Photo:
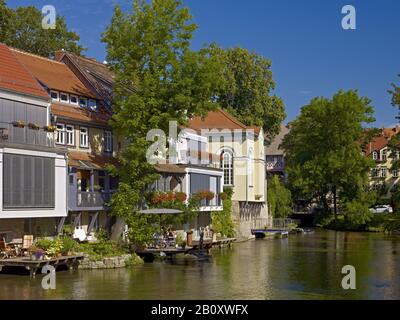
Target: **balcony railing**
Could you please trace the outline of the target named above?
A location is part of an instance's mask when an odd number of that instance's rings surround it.
[[[102,207],[104,206],[110,201],[112,193],[110,192],[84,192],[78,191],[77,194],[77,207],[83,208],[94,207]]]
[[[55,132],[48,132],[42,129],[33,129],[27,126],[23,127],[18,127],[11,124],[5,123],[0,123],[0,143],[27,145],[39,146],[46,147],[55,147]]]
[[[217,207],[222,206],[222,201],[220,196],[219,195],[215,195],[213,199],[209,200],[205,199],[200,200],[200,207]]]

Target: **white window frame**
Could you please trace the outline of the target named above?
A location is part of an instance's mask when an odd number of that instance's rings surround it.
[[[397,178],[398,176],[399,178],[399,169],[393,169],[392,172],[393,177]]]
[[[80,127],[79,134],[79,146],[83,148],[88,148],[89,146],[89,131],[87,127]]]
[[[383,167],[381,168],[380,169],[380,177],[384,178],[387,177],[387,168]]]
[[[224,177],[224,178],[223,182],[224,186],[233,186],[234,181],[233,164],[233,154],[231,151],[227,150],[223,150],[221,153],[222,158],[221,163],[221,168],[223,169]],[[224,179],[226,178],[225,174],[227,171],[228,175],[227,179]]]
[[[98,110],[97,109],[97,101],[93,99],[88,99],[88,104],[87,104],[90,109],[94,111]]]
[[[60,92],[59,97],[59,101],[65,103],[69,103],[70,100],[69,95],[69,94],[64,92]],[[64,95],[68,98],[65,100],[64,100],[60,97],[63,95]]]
[[[386,149],[382,149],[381,152],[381,159],[382,161],[386,161],[387,159],[387,151]]]
[[[74,126],[72,125],[66,125],[65,128],[65,135],[66,139],[65,140],[67,145],[72,146],[76,145],[75,144],[75,133]]]
[[[56,130],[57,134],[56,139],[56,144],[58,144],[65,145],[66,135],[65,128],[65,124],[61,123],[57,123],[56,126],[57,129]]]
[[[372,154],[372,156],[373,160],[378,160],[378,154],[375,150]]]
[[[74,105],[79,105],[79,97],[75,95],[70,95],[70,103]],[[72,102],[72,98],[76,98],[77,101],[76,102]]]
[[[51,90],[50,93],[50,96],[53,101],[59,101],[60,97],[60,93],[57,91]],[[54,93],[57,94],[57,98],[53,98],[51,95],[52,94]]]
[[[83,97],[79,97],[78,102],[79,106],[83,107],[87,107],[88,105],[88,99]],[[85,102],[84,106],[82,103],[81,105],[81,100],[84,100]]]
[[[109,130],[105,130],[104,133],[104,151],[107,152],[112,152],[113,150],[113,141],[112,132]]]

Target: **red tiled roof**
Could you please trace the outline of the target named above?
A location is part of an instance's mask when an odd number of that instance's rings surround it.
[[[43,84],[50,89],[92,98],[98,99],[98,97],[86,87],[70,69],[63,63],[32,54],[15,49],[11,49],[20,62],[30,71],[33,76]]]
[[[85,108],[80,107],[76,106],[68,105],[53,103],[51,106],[51,110],[54,115],[61,117],[70,119],[84,122],[97,123],[103,125],[107,125],[111,117],[102,107],[98,112],[91,111]]]
[[[236,130],[240,129],[245,130],[254,130],[256,134],[260,134],[259,133],[261,129],[260,127],[251,127],[244,124],[227,112],[221,109],[217,109],[219,110],[209,112],[204,118],[198,116],[190,119],[187,125],[188,128],[198,131],[201,131],[201,129],[220,129],[218,130],[225,129]]]
[[[381,150],[382,148],[386,147],[388,143],[388,139],[386,137],[382,136],[378,136],[374,138],[373,138],[371,142],[366,145],[365,152],[366,155],[370,155],[372,152]]]
[[[23,65],[21,64],[11,50],[4,44],[0,44],[0,88],[24,94],[38,97],[43,98],[49,98],[47,93],[39,84]]]

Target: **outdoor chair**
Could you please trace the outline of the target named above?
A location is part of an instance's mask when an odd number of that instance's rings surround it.
[[[34,241],[33,235],[24,235],[23,237],[22,248],[21,253],[23,254],[29,250],[33,245],[33,239]]]
[[[7,245],[5,240],[4,238],[0,240],[0,259],[6,259],[11,257],[15,255],[15,253],[13,249]]]

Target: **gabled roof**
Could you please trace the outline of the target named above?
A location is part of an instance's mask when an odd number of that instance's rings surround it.
[[[289,133],[290,129],[287,125],[281,124],[280,131],[265,148],[265,154],[268,155],[282,155],[284,154],[284,150],[280,148],[281,145],[285,136]]]
[[[97,95],[89,90],[67,66],[63,63],[32,54],[15,49],[11,49],[20,62],[21,62],[40,83],[50,89],[91,98],[98,99]]]
[[[114,75],[106,64],[98,62],[92,59],[87,58],[78,56],[67,52],[57,52],[56,55],[58,61],[66,61],[63,59],[68,59],[82,76],[85,78],[96,91],[96,92],[103,100],[107,106],[111,109],[112,93],[114,79]]]
[[[194,130],[199,131],[203,129],[215,129],[222,130],[220,129],[239,130],[254,130],[257,135],[262,128],[256,127],[247,126],[234,117],[224,110],[218,109],[219,110],[209,112],[204,118],[198,116],[193,118],[188,121],[187,127]]]
[[[375,151],[379,151],[388,145],[389,140],[385,137],[381,135],[371,139],[373,140],[369,143],[367,145],[364,151],[366,155],[370,155],[371,153]]]
[[[49,99],[49,97],[47,93],[23,65],[19,61],[11,50],[5,45],[0,43],[0,88],[10,91],[26,95],[42,98]]]

